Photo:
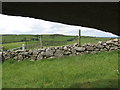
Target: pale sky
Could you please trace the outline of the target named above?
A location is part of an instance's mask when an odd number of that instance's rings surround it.
[[[108,32],[104,32],[93,28],[83,27],[79,26],[69,25],[58,23],[47,21],[44,20],[31,18],[27,17],[15,16],[11,16],[0,14],[0,34],[58,34],[71,35],[75,36],[78,35],[78,31],[80,28],[81,32],[81,35],[84,36],[89,36],[104,37],[115,37],[117,36],[113,34]]]

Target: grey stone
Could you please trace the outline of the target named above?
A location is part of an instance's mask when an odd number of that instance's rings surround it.
[[[84,51],[86,49],[83,47],[75,47],[74,49],[77,51]]]
[[[110,46],[108,45],[106,46],[105,47],[105,48],[110,49]]]
[[[39,60],[43,59],[43,57],[40,53],[37,57],[37,60]]]
[[[16,60],[19,58],[16,56],[13,58]]]
[[[66,50],[69,48],[66,46],[64,46],[63,49]]]
[[[42,51],[41,54],[41,55],[45,56],[46,54],[46,53]]]
[[[105,42],[108,44],[112,44],[113,43],[112,40],[110,40]]]
[[[70,55],[72,53],[70,51],[66,51],[65,53],[64,51],[64,55]]]
[[[32,52],[34,51],[30,50],[27,52],[31,55],[34,53]]]
[[[100,49],[99,48],[95,48],[94,51],[99,51]]]
[[[98,44],[102,44],[102,41],[98,41]]]
[[[104,48],[104,46],[100,44],[99,45],[98,43],[97,48]]]
[[[34,50],[33,53],[33,55],[38,55],[39,52],[36,50]]]
[[[118,42],[119,39],[115,38],[117,39],[114,39],[111,41]]]
[[[75,54],[77,52],[75,51],[77,50],[73,49],[71,50],[72,54]]]
[[[87,46],[86,49],[89,51],[93,51],[94,49],[95,48],[91,46]]]
[[[31,56],[31,58],[30,56],[31,60],[36,60],[36,56]]]
[[[116,46],[112,47],[110,47],[110,50],[117,50],[119,48]]]
[[[56,53],[55,51],[54,56],[59,57],[63,56],[63,51],[61,50],[56,50]]]
[[[106,43],[101,44],[105,46],[108,44]]]
[[[51,56],[53,57],[49,57],[49,59],[52,59],[56,57]]]
[[[51,50],[51,48],[47,48],[49,49],[46,49],[45,55],[49,57],[49,56],[53,56],[54,50]]]
[[[18,55],[18,59],[17,57],[18,60],[23,60],[24,59],[22,55]]]

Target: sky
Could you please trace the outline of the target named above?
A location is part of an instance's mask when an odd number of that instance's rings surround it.
[[[0,34],[57,34],[70,35],[74,36],[78,35],[79,28],[81,31],[81,36],[88,36],[103,37],[116,37],[118,36],[111,33],[107,32],[104,32],[100,30],[92,28],[85,27],[79,26],[70,25],[59,23],[47,21],[41,19],[37,19],[28,17],[16,16],[11,16],[0,14]]]

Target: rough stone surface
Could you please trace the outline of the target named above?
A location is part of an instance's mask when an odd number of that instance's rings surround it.
[[[37,57],[37,60],[39,60],[43,59],[43,57],[40,53]]]
[[[86,49],[83,47],[75,47],[74,49],[77,51],[84,51]]]
[[[3,62],[4,61],[8,59],[12,58],[19,61],[26,60],[26,59],[33,60],[40,60],[46,58],[51,58],[60,57],[65,55],[66,57],[66,55],[69,56],[81,55],[85,53],[92,53],[92,54],[102,51],[118,50],[120,50],[120,39],[112,39],[114,40],[110,40],[105,42],[98,42],[98,44],[90,44],[92,43],[85,44],[80,47],[77,46],[77,44],[71,45],[60,46],[54,47],[48,47],[40,49],[28,50],[23,51],[23,50],[10,51],[6,51],[0,52],[0,59],[1,57]]]
[[[88,46],[85,48],[89,51],[90,51],[94,50],[94,47],[90,46]]]
[[[54,51],[50,48],[46,49],[45,55],[49,57],[49,56],[53,56]]]
[[[55,57],[59,57],[63,56],[63,51],[61,50],[57,50],[54,55]]]

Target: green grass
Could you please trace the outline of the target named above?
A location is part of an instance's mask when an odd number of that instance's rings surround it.
[[[29,45],[28,49],[35,48],[33,47],[38,48],[40,47],[39,42],[40,44],[39,40],[37,41],[31,40],[31,39],[35,38],[34,39],[36,38],[37,40],[37,35],[3,35],[2,37],[2,41],[5,43],[1,44],[5,47],[5,51],[6,50],[14,48],[21,47],[23,43],[24,43],[26,42],[21,42],[26,36],[27,40],[29,40],[27,43]],[[56,46],[61,46],[71,44],[77,43],[77,36],[73,36],[57,35],[42,35],[43,47]],[[82,45],[86,43],[97,43],[99,41],[106,41],[112,39],[110,38],[100,38],[92,37],[82,36],[81,39],[81,43]],[[63,42],[61,42],[61,41],[65,41]],[[46,41],[48,42],[43,42]],[[58,41],[59,41],[60,41],[59,43]],[[72,41],[69,41],[70,40]],[[17,42],[14,42],[15,41]],[[36,45],[38,46],[35,46]]]
[[[13,60],[12,59],[4,62],[2,66],[3,74],[3,83],[2,81],[3,88],[117,88],[118,86],[118,72],[115,70],[118,70],[118,51],[113,51],[109,52],[102,52],[95,54],[85,54],[81,56],[69,56],[59,58],[49,59],[44,59],[40,61],[22,61],[18,62]]]
[[[23,46],[21,45],[26,43],[24,42],[19,42],[15,43],[11,43],[1,44],[6,48],[4,49],[8,49],[6,50],[19,47]]]

